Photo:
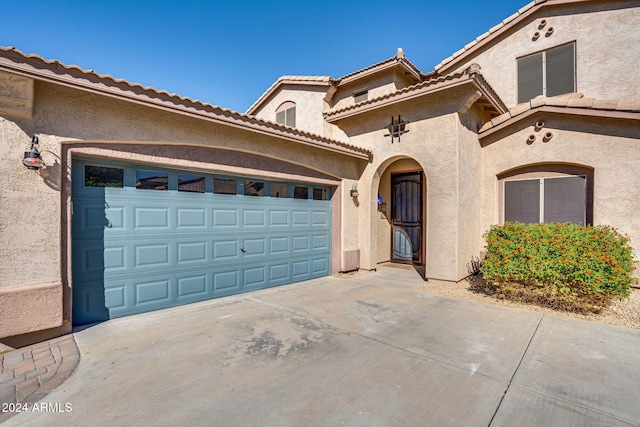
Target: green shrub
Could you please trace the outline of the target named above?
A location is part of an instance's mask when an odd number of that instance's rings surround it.
[[[609,226],[580,226],[572,224],[524,224],[515,222],[493,227],[485,234],[486,244],[486,255],[481,270],[484,278],[492,283],[499,297],[524,301],[566,310],[585,312],[598,312],[610,303],[613,298],[625,299],[629,296],[632,284],[638,281],[632,277],[634,258],[628,239]]]

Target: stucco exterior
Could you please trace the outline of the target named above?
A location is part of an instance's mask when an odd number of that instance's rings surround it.
[[[466,68],[473,63],[479,64],[483,75],[508,106],[517,105],[517,58],[535,53],[570,42],[576,42],[576,79],[577,91],[595,99],[636,99],[640,91],[640,68],[631,65],[630,58],[634,58],[640,44],[640,32],[633,30],[640,27],[640,1],[615,1],[548,2],[524,13],[513,22],[492,28],[489,33],[505,32],[497,39],[486,38],[470,46],[451,62],[446,64],[437,71],[447,73]]]
[[[361,269],[371,270],[393,258],[392,204],[392,175],[402,173],[421,173],[421,246],[414,262],[427,279],[454,282],[466,278],[471,261],[483,256],[483,232],[504,221],[504,183],[511,179],[583,175],[587,177],[586,219],[591,224],[609,224],[629,236],[637,256],[640,245],[640,181],[637,171],[640,166],[640,75],[636,65],[640,56],[640,1],[544,0],[528,4],[438,65],[434,72],[424,73],[408,61],[400,48],[394,56],[342,77],[316,76],[282,76],[243,114],[96,74],[7,48],[0,49],[0,152],[5,160],[0,169],[0,338],[26,335],[40,339],[70,330],[73,317],[71,297],[73,286],[71,165],[78,156],[188,170],[323,185],[332,191],[331,273]],[[517,105],[517,58],[569,42],[576,42],[576,92],[550,98],[542,96]],[[35,135],[46,167],[36,171],[26,169],[20,162]],[[296,103],[296,127],[276,125],[276,110],[285,102]],[[356,104],[353,94],[367,89],[367,99]]]

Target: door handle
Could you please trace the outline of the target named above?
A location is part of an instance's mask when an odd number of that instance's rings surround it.
[[[240,248],[240,249],[242,253],[246,253],[246,250],[244,248]]]

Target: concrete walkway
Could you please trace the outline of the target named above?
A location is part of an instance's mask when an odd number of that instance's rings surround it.
[[[82,357],[75,372],[32,410],[11,416],[2,426],[123,426],[127,425],[252,426],[556,426],[640,426],[640,331],[562,317],[440,297],[415,291],[423,282],[414,271],[382,267],[378,272],[349,279],[327,278],[105,322],[73,333]]]

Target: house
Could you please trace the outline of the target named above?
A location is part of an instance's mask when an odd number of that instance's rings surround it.
[[[632,247],[640,247],[640,175],[640,87],[640,1],[540,0],[530,3],[424,74],[399,49],[392,57],[337,79],[329,76],[285,76],[277,80],[244,114],[23,53],[13,48],[0,48],[0,134],[5,162],[0,167],[3,184],[0,191],[0,337],[3,343],[43,339],[71,331],[71,326],[359,269],[372,269],[385,260],[423,266],[427,279],[454,282],[466,278],[470,261],[483,255],[483,234],[491,225],[509,220],[609,224],[630,236]]]

